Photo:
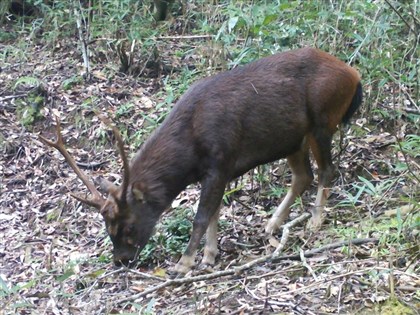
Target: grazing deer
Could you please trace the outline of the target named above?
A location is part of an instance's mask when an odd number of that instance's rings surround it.
[[[267,233],[276,233],[289,214],[290,207],[296,198],[309,186],[313,179],[309,156],[310,149],[318,165],[318,191],[309,226],[315,230],[321,225],[330,183],[334,171],[331,155],[331,140],[339,124],[348,122],[363,100],[359,72],[331,55],[313,48],[303,48],[266,57],[247,65],[200,80],[183,95],[162,124],[145,143],[129,164],[119,132],[113,128],[123,163],[124,173],[121,188],[104,180],[100,185],[109,194],[106,200],[80,169],[65,148],[57,118],[57,141],[53,142],[41,137],[42,142],[58,149],[92,194],[91,199],[74,196],[82,202],[99,209],[104,218],[107,231],[113,243],[114,263],[128,265],[132,263],[151,237],[155,225],[164,210],[169,207],[174,198],[191,183],[201,182],[201,193],[199,206],[194,220],[192,234],[186,250],[175,268],[176,273],[186,274],[194,265],[197,248],[202,237],[206,233],[203,264],[214,264],[217,253],[217,226],[219,215],[219,208],[227,183],[256,166],[286,157],[292,172],[291,188],[269,221],[265,229]]]

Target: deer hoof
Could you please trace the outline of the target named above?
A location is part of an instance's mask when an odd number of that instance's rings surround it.
[[[184,274],[182,274],[177,272],[173,269],[167,271],[167,275],[169,279],[177,279],[182,278],[186,275]]]
[[[182,278],[192,269],[189,269],[184,266],[179,266],[179,264],[177,264],[174,268],[170,269],[167,273],[170,279]]]
[[[186,255],[183,255],[176,265],[171,273],[177,274],[180,275],[184,275],[191,271],[191,270],[194,265],[194,257]]]
[[[322,216],[312,216],[309,220],[306,226],[306,229],[312,232],[314,232],[318,231],[321,227],[323,223],[324,220]]]
[[[199,272],[207,273],[211,273],[214,272],[214,263],[213,265],[211,264],[207,264],[201,263],[198,267]]]
[[[218,253],[217,251],[213,251],[207,250],[206,252],[206,249],[203,258],[201,262],[201,265],[208,265],[212,266],[215,265],[216,257]]]
[[[178,263],[174,268],[173,271],[175,273],[184,275],[188,273],[190,270],[191,272],[191,267],[186,266]]]
[[[266,226],[265,228],[265,232],[270,235],[274,235],[275,234],[279,231],[281,223],[280,226],[277,221],[277,220],[270,219],[270,220]]]

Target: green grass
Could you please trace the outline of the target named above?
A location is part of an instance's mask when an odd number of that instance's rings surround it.
[[[177,16],[179,20],[190,21],[192,16],[195,20],[194,32],[198,34],[214,34],[214,39],[229,56],[231,66],[248,62],[277,51],[309,45],[318,47],[354,64],[361,72],[365,89],[365,104],[361,110],[363,116],[370,116],[373,110],[382,110],[376,105],[389,101],[389,90],[394,90],[393,97],[396,102],[406,101],[405,91],[414,93],[412,99],[419,99],[419,60],[416,49],[417,45],[413,22],[412,12],[418,10],[413,2],[394,3],[392,7],[385,2],[347,1],[337,1],[332,3],[295,0],[297,1],[263,1],[258,5],[251,1],[219,1],[219,5],[215,6],[206,1],[196,1],[195,11],[190,7],[184,16]],[[133,55],[135,62],[145,62],[144,58],[155,48],[161,56],[166,52],[157,46],[155,38],[168,33],[168,22],[155,24],[148,3],[110,0],[98,1],[91,7],[77,8],[90,22],[90,38],[106,38],[106,41],[100,41],[93,51],[93,55],[104,52],[114,63],[118,63],[116,52],[110,54],[109,48],[115,47],[115,43],[124,41],[129,47],[135,40],[138,44]],[[15,33],[28,33],[31,38],[50,44],[52,39],[62,38],[77,31],[74,21],[72,3],[67,1],[55,1],[54,7],[42,6],[43,16],[29,22],[17,20]],[[178,84],[171,79],[165,82],[166,95],[171,102],[179,97],[195,79],[204,74],[182,71],[181,76],[177,76]],[[191,47],[184,45],[174,53],[180,56],[180,51],[191,51]],[[34,33],[40,27],[45,37],[38,38]],[[71,77],[63,82],[64,87],[74,83]],[[402,112],[397,108],[391,115],[398,115]],[[21,45],[29,45],[28,41],[20,40]],[[418,115],[413,118],[413,123],[418,121]],[[405,89],[395,89],[398,85]],[[118,67],[113,67],[115,72]]]
[[[155,233],[141,253],[139,259],[141,264],[147,263],[151,263],[162,260],[165,257],[179,257],[187,246],[192,227],[192,223],[193,213],[191,209],[182,207],[180,208],[172,209],[170,215],[165,216],[161,222],[157,227],[157,233]]]

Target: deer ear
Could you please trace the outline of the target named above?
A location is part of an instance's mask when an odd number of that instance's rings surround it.
[[[135,199],[140,202],[143,202],[145,199],[144,193],[145,189],[144,185],[140,182],[135,182],[132,186],[132,192],[134,199]]]
[[[113,200],[109,198],[105,201],[105,202],[104,206],[101,208],[100,212],[106,221],[109,220],[113,221],[114,220],[119,216],[120,210],[118,207],[117,203]]]
[[[120,200],[121,196],[121,193],[120,188],[111,182],[105,179],[101,179],[100,184],[101,188],[104,190],[116,200]]]
[[[100,183],[100,187],[104,190],[110,194],[115,194],[119,187],[109,181],[105,179],[101,179]]]

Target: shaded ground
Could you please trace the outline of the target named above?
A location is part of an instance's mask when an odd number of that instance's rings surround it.
[[[115,270],[110,261],[111,244],[106,235],[100,214],[72,199],[68,193],[86,190],[58,153],[44,146],[37,138],[38,133],[53,138],[54,113],[59,115],[68,147],[79,162],[96,167],[87,171],[92,177],[107,176],[117,181],[121,179],[120,163],[112,144],[111,134],[93,113],[93,108],[115,118],[127,141],[127,149],[132,154],[154,126],[151,122],[167,110],[161,77],[150,79],[115,76],[109,81],[106,74],[107,67],[100,64],[93,70],[94,77],[91,83],[76,82],[67,89],[62,85],[81,71],[79,53],[72,47],[61,47],[54,51],[35,46],[26,56],[26,63],[11,57],[0,73],[0,138],[1,142],[0,257],[1,294],[0,313],[9,314],[100,314],[139,311],[162,314],[198,313],[261,314],[272,313],[305,314],[354,313],[368,314],[383,313],[391,307],[389,314],[415,314],[419,308],[420,279],[418,257],[419,248],[418,211],[412,202],[418,195],[415,179],[406,170],[391,174],[389,166],[397,161],[405,162],[405,157],[397,154],[392,146],[396,144],[392,134],[385,132],[390,125],[379,118],[359,119],[346,135],[340,156],[340,171],[329,202],[328,217],[321,231],[311,236],[302,226],[293,227],[284,254],[299,254],[299,250],[313,249],[341,240],[372,237],[380,240],[378,244],[369,243],[358,246],[346,246],[320,253],[310,258],[258,264],[240,274],[166,287],[130,302],[126,299],[153,287],[164,281],[151,276],[164,276],[179,257],[160,248],[161,256],[148,259],[146,265],[133,270]],[[221,252],[215,272],[242,264],[273,251],[278,243],[262,234],[269,212],[281,200],[271,187],[286,187],[290,179],[282,160],[265,169],[248,174],[235,184],[242,189],[230,196],[223,210],[219,240]],[[190,209],[196,205],[199,190],[195,185],[182,194],[174,203]],[[39,105],[32,95],[34,85],[45,103],[40,116],[33,124],[27,124],[28,112]],[[303,198],[304,209],[309,209],[316,191],[314,186]],[[371,175],[372,190],[357,177]],[[41,82],[22,81],[16,84],[22,77],[37,77]],[[298,204],[291,215],[295,219],[302,211]],[[419,161],[409,160],[415,171]],[[167,61],[174,64],[180,62],[168,56]],[[336,163],[339,148],[336,144]]]

